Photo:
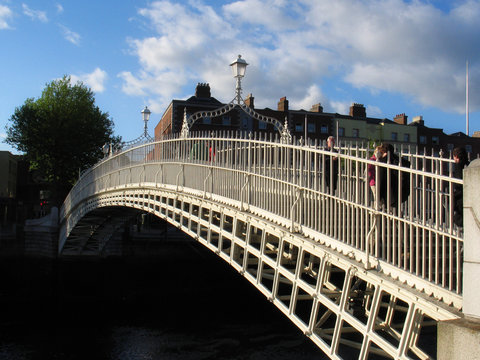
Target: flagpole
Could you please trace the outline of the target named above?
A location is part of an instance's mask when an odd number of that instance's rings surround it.
[[[307,114],[305,114],[304,126],[304,130],[305,144],[307,144],[307,128],[308,124],[307,119]]]
[[[469,136],[469,95],[468,70],[468,59],[466,62],[466,135]]]

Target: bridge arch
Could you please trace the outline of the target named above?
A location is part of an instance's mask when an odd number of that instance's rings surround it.
[[[135,209],[154,214],[180,229],[208,248],[232,266],[276,306],[319,347],[333,358],[341,357],[341,349],[347,346],[355,350],[362,359],[373,353],[389,358],[429,357],[420,346],[420,328],[431,326],[436,321],[460,316],[455,309],[414,289],[400,279],[395,279],[375,269],[366,268],[362,249],[354,254],[352,247],[318,233],[312,228],[301,228],[308,224],[295,207],[308,191],[307,178],[288,189],[289,180],[281,179],[277,187],[274,180],[266,177],[265,173],[274,173],[271,168],[260,175],[251,170],[265,165],[268,147],[281,146],[286,150],[282,153],[272,153],[271,157],[285,158],[287,163],[295,163],[301,159],[308,159],[303,152],[299,157],[295,153],[309,150],[286,145],[267,144],[259,151],[256,143],[234,143],[231,151],[216,142],[216,159],[189,159],[189,142],[208,141],[202,138],[165,141],[138,148],[129,154],[123,153],[99,166],[105,168],[98,174],[88,173],[62,209],[61,249],[68,241],[69,234],[87,213],[95,209],[115,206]],[[283,199],[276,213],[267,206],[272,200],[264,193],[265,208],[259,208],[255,200],[255,190],[267,191],[268,187]],[[161,161],[146,161],[160,147],[166,158]],[[231,157],[232,165],[228,172],[222,168],[221,156]],[[261,185],[256,176],[267,180],[267,187]],[[263,164],[255,164],[250,161],[257,158],[263,159]],[[309,162],[301,161],[296,166],[302,168]],[[322,196],[333,199],[331,194],[322,192]],[[316,151],[317,155],[328,156],[320,150]],[[339,154],[347,160],[353,156]],[[122,166],[113,168],[113,161]]]

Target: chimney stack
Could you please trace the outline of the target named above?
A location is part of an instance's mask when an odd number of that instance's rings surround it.
[[[366,110],[363,104],[353,103],[351,107],[350,106],[350,111],[349,115],[353,117],[357,117],[366,118]]]
[[[323,112],[323,108],[319,102],[318,104],[312,105],[311,109],[309,110],[312,112],[324,113]]]
[[[245,100],[245,103],[249,108],[254,109],[254,98],[250,92]]]
[[[282,111],[284,112],[288,111],[288,99],[287,101],[286,97],[282,97],[278,103],[278,111]]]
[[[211,96],[210,87],[208,83],[198,83],[196,87],[195,93],[195,97],[200,98],[210,98]]]
[[[404,114],[406,113],[401,113],[403,114],[399,114],[394,117],[394,122],[401,125],[406,125],[407,123],[407,118],[409,117]]]
[[[417,123],[421,125],[425,125],[424,124],[423,116],[417,116],[413,118],[412,121],[413,123]]]

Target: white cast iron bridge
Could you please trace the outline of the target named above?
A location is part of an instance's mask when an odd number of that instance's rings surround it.
[[[371,151],[357,146],[341,147],[332,152],[314,144],[305,145],[294,140],[290,145],[273,139],[239,134],[192,134],[188,138],[176,137],[135,147],[110,156],[84,173],[69,194],[60,212],[59,255],[101,255],[113,233],[122,225],[122,211],[132,209],[155,215],[180,229],[226,261],[272,302],[331,359],[426,359],[435,357],[437,321],[460,318],[462,306],[463,236],[453,223],[452,187],[463,182],[451,176],[452,161],[399,151],[410,161],[410,168],[370,161]],[[398,185],[399,207],[381,206],[375,200],[367,178],[367,165],[374,165],[377,176],[382,167],[387,168],[388,179],[397,176],[409,185],[409,198],[401,203],[402,185]],[[338,181],[336,189],[326,185],[334,183],[333,157],[338,160]]]

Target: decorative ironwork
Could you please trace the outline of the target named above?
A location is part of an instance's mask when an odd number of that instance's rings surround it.
[[[252,118],[273,125],[280,134],[281,143],[291,143],[292,137],[288,128],[288,119],[286,116],[284,125],[275,118],[257,113],[252,108],[247,105],[241,95],[242,90],[241,85],[241,79],[244,75],[245,70],[247,63],[238,54],[238,58],[234,63],[230,64],[234,69],[236,81],[236,94],[235,98],[225,105],[217,109],[209,111],[199,111],[194,113],[187,117],[186,108],[184,110],[184,115],[181,132],[181,135],[184,139],[188,137],[190,127],[200,118],[209,117],[217,117],[229,112],[238,106],[241,109]]]
[[[282,143],[290,143],[292,138],[292,137],[288,129],[288,119],[286,116],[284,126],[275,118],[257,113],[254,110],[244,103],[239,104],[235,104],[236,97],[226,105],[214,110],[208,111],[199,111],[192,114],[187,117],[186,108],[184,110],[184,117],[181,131],[181,135],[184,139],[188,137],[190,127],[199,119],[207,117],[217,117],[226,114],[238,106],[251,117],[257,120],[273,125],[280,134],[280,136]]]
[[[152,142],[155,140],[148,133],[148,128],[147,124],[151,113],[147,106],[145,106],[145,108],[141,111],[143,120],[144,122],[144,131],[140,136],[133,140],[127,142],[123,142],[121,146],[122,148],[123,149],[134,146],[134,145],[138,145],[146,143]]]

